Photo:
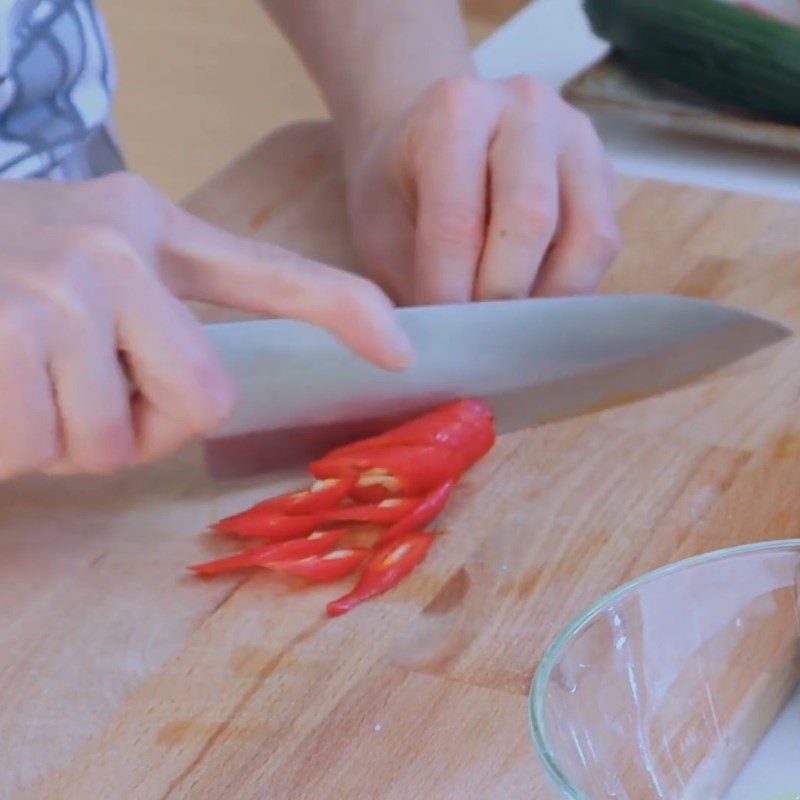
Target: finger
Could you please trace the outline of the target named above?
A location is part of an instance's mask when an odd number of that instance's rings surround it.
[[[185,425],[175,416],[174,411],[166,410],[157,405],[144,395],[138,395],[132,400],[131,412],[138,445],[137,462],[141,464],[151,463],[165,457],[196,437],[198,433],[194,428]]]
[[[541,124],[531,112],[516,112],[501,121],[500,128],[490,152],[491,211],[487,241],[479,269],[476,290],[476,299],[487,300],[507,299],[528,296],[542,261],[556,231],[559,210],[558,163],[558,144],[550,126]]]
[[[560,170],[562,193],[562,224],[556,241],[542,268],[539,280],[534,288],[534,294],[542,296],[585,294],[593,292],[619,252],[620,237],[615,210],[613,174],[600,142],[589,123],[581,118],[576,134],[560,160]]]
[[[417,210],[414,265],[414,279],[418,303],[462,303],[472,299],[476,272],[483,247],[487,213],[487,155],[495,120],[494,111],[491,117],[454,119],[440,129],[423,147],[416,169]]]
[[[235,401],[235,389],[199,323],[184,305],[173,297],[161,285],[128,287],[129,302],[123,306],[119,316],[119,345],[125,356],[126,366],[137,392],[132,409],[134,430],[138,447],[138,460],[146,460],[166,454],[184,442],[208,432],[219,426],[232,411]]]
[[[13,307],[12,299],[0,311],[0,479],[4,480],[35,470],[40,469],[58,458],[60,451],[57,418],[50,379],[47,372],[45,350],[32,335],[33,323]]]
[[[351,207],[350,215],[353,223],[354,242],[359,257],[367,272],[389,295],[402,304],[411,304],[415,301],[414,286],[410,266],[413,262],[415,229],[410,210],[400,197],[393,196],[380,198],[369,206],[363,203],[358,207]]]
[[[113,326],[109,325],[107,330],[89,328],[81,333],[64,331],[55,345],[50,368],[56,396],[64,452],[62,461],[55,470],[62,473],[71,472],[106,473],[120,469],[134,462],[136,451],[129,404],[128,384],[120,365],[115,346]]]
[[[391,369],[404,369],[411,361],[411,344],[397,321],[391,301],[377,286],[362,278],[307,259],[276,246],[236,237],[212,227],[175,208],[171,214],[166,237],[165,259],[174,289],[179,296],[262,314],[299,319],[327,328],[357,353],[381,366]]]
[[[362,260],[371,277],[401,305],[412,305],[420,300],[410,267],[414,259],[414,243],[415,231],[413,221],[405,209],[398,208],[392,213],[384,216],[373,224],[368,234],[369,239],[360,250],[363,254]]]

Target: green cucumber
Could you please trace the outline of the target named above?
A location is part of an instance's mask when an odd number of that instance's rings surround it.
[[[724,103],[742,107],[772,119],[800,124],[800,28],[717,0],[584,0],[585,8],[595,34],[611,43],[623,60],[633,67]]]

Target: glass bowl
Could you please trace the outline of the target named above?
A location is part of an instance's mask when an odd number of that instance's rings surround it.
[[[711,553],[658,569],[612,592],[576,619],[547,650],[532,684],[530,700],[531,728],[536,747],[549,776],[553,798],[576,800],[782,800],[800,798],[800,693],[796,693],[800,678],[800,543],[799,539],[755,544]]]

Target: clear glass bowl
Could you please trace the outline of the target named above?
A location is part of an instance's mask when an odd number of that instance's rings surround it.
[[[745,780],[760,790],[752,800],[800,797],[800,698],[792,699],[800,680],[800,539],[744,546],[707,554],[656,570],[611,593],[579,617],[548,649],[535,676],[530,697],[531,727],[538,753],[550,777],[554,798],[577,800],[712,800],[751,797],[742,787]],[[777,730],[787,731],[790,743],[775,742]]]

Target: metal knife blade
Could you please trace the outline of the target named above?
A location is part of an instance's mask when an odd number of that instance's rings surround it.
[[[214,478],[238,477],[299,464],[340,443],[384,429],[389,424],[453,398],[476,395],[491,401],[499,432],[508,432],[672,389],[788,337],[789,331],[778,323],[708,301],[676,296],[629,295],[527,300],[404,309],[397,312],[416,349],[416,364],[404,373],[388,373],[355,356],[324,330],[293,320],[265,320],[208,325],[208,333],[239,388],[240,402],[231,419],[206,442],[206,462]]]

